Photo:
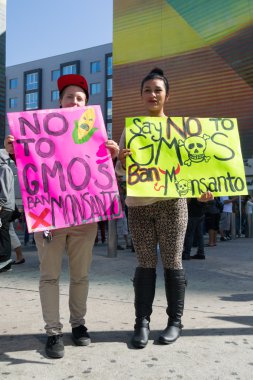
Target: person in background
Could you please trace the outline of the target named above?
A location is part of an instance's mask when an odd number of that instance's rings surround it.
[[[247,201],[250,197],[250,195],[243,195],[245,196],[241,196],[241,223],[242,229],[241,231],[243,235],[246,235],[246,226],[247,222],[246,209],[246,205]]]
[[[28,245],[30,241],[30,236],[32,240],[32,242],[31,244],[35,245],[34,233],[29,233],[28,230],[25,214],[24,215],[24,245],[26,246]]]
[[[133,281],[135,296],[135,322],[132,343],[135,348],[143,348],[147,345],[150,331],[150,319],[155,294],[156,282],[156,270],[158,259],[157,251],[158,243],[164,271],[165,289],[167,304],[168,321],[167,326],[161,334],[158,339],[161,344],[170,344],[177,340],[180,335],[182,327],[181,318],[183,314],[186,282],[185,274],[182,265],[182,255],[184,240],[188,217],[187,204],[186,199],[180,198],[174,199],[162,197],[161,198],[140,196],[136,197],[127,196],[126,201],[128,208],[128,222],[138,262]],[[169,98],[169,84],[161,69],[155,68],[142,80],[140,88],[141,98],[148,117],[166,117],[164,108]],[[131,150],[126,147],[125,129],[120,140],[120,151],[118,160],[116,164],[116,174],[125,176],[126,170],[126,157],[132,154]],[[212,199],[212,195],[208,192],[201,195],[200,200],[207,200]]]
[[[188,222],[185,237],[184,243],[184,247],[182,259],[184,260],[197,259],[205,259],[204,246],[204,238],[203,233],[206,204],[202,202],[195,198],[189,198],[187,203],[188,207]],[[197,249],[197,253],[191,257],[190,255],[193,244],[194,238],[196,239]]]
[[[231,240],[230,232],[231,228],[232,215],[233,209],[233,202],[235,202],[236,201],[238,197],[234,197],[232,198],[228,196],[223,196],[219,198],[223,205],[223,210],[221,214],[219,226],[220,236],[221,234],[220,241],[224,241]]]
[[[11,269],[12,262],[11,255],[11,241],[9,232],[10,224],[13,219],[13,215],[15,208],[14,178],[12,170],[8,164],[9,157],[1,149],[0,154],[0,273],[7,271]]]
[[[22,246],[21,248],[21,243],[16,233],[12,222],[11,224],[10,222],[9,235],[10,233],[11,245],[12,250],[14,250],[16,254],[16,260],[14,260],[12,261],[12,265],[16,265],[25,263],[25,258],[23,257]]]
[[[99,240],[99,230],[100,232],[100,236],[102,244],[104,244],[106,240],[106,222],[104,221],[99,221],[98,224],[98,229],[95,241],[96,244],[98,244]]]
[[[241,236],[241,217],[239,201],[239,197],[237,197],[237,199],[233,202],[232,207],[232,214],[234,214],[235,218],[235,229],[236,237],[240,238]]]
[[[205,227],[208,233],[209,239],[207,246],[209,247],[213,247],[217,245],[217,234],[219,230],[220,213],[219,204],[216,197],[212,200],[208,201],[206,205],[205,216]]]
[[[123,250],[125,249],[132,248],[132,246],[129,242],[128,222],[126,214],[125,193],[125,183],[123,180],[123,176],[117,176],[118,187],[121,201],[123,214],[122,218],[120,218],[116,219],[117,237],[118,242],[117,247],[118,250]],[[121,246],[119,240],[123,238],[125,242],[125,247]]]
[[[66,249],[69,260],[70,284],[69,295],[70,322],[72,329],[72,338],[74,343],[79,346],[87,346],[91,341],[84,319],[86,312],[89,280],[88,275],[92,257],[92,251],[97,233],[97,223],[90,223],[66,228],[56,229],[51,232],[46,233],[38,232],[34,234],[40,262],[40,284],[39,288],[43,317],[46,324],[45,329],[48,336],[45,349],[48,357],[55,358],[62,358],[64,355],[64,345],[62,331],[63,326],[61,322],[59,307],[59,280],[61,272],[62,259]],[[88,83],[83,76],[76,74],[69,74],[59,77],[58,82],[58,86],[60,97],[60,107],[83,107],[87,104],[89,97]],[[106,148],[110,151],[112,159],[116,158],[119,150],[118,145],[112,140],[108,140],[105,144]],[[5,146],[10,155],[14,154],[13,144],[14,136],[8,136],[5,140]]]
[[[245,217],[246,221],[245,226],[245,237],[252,237],[251,233],[252,229],[252,225],[253,221],[252,219],[253,209],[253,198],[251,195],[247,195],[245,201]]]
[[[117,249],[120,250],[131,249],[133,245],[129,244],[128,233],[128,224],[126,216],[125,211],[123,211],[123,216],[120,218],[116,219],[117,233],[117,241],[118,239]],[[120,240],[121,240],[124,239],[125,245],[125,247],[124,247],[120,244]]]

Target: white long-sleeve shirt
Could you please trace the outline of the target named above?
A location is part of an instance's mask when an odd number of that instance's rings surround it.
[[[245,213],[248,214],[252,214],[253,212],[253,202],[249,200],[246,202],[245,209]]]

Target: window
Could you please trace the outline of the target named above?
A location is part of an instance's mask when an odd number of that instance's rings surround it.
[[[101,83],[91,83],[90,88],[90,94],[93,95],[101,93]]]
[[[16,89],[18,86],[18,79],[16,78],[12,79],[10,79],[9,84],[9,89]]]
[[[74,65],[71,65],[63,67],[63,75],[72,74],[76,74],[76,66]]]
[[[36,69],[38,70],[33,70],[25,72],[24,73],[24,110],[27,110],[40,109],[42,105],[41,104],[42,81],[42,69]]]
[[[25,109],[28,110],[37,109],[39,108],[38,103],[38,92],[30,92],[32,93],[27,93],[25,99]]]
[[[60,70],[58,69],[56,70],[52,70],[51,73],[51,81],[57,81],[57,80],[60,76]]]
[[[14,109],[12,108],[17,108],[18,100],[17,98],[9,98],[9,108]]]
[[[110,79],[107,79],[107,97],[112,97],[112,78],[108,78]]]
[[[93,61],[95,62],[91,62],[90,65],[90,72],[93,74],[101,71],[101,66],[100,61]]]
[[[107,131],[107,135],[109,139],[112,139],[112,123],[107,123],[107,129],[106,127]]]
[[[25,88],[26,86],[26,91],[33,90],[39,89],[38,88],[38,72],[32,72],[34,73],[27,74],[26,77]]]
[[[107,73],[106,71],[107,76],[113,75],[112,74],[112,56],[107,56]]]
[[[79,74],[80,72],[80,61],[78,60],[76,61],[66,62],[60,65],[60,73],[61,75],[74,74]]]
[[[51,101],[55,101],[59,100],[59,91],[58,90],[54,90],[52,91],[51,92]]]
[[[112,101],[110,100],[108,101],[107,102],[107,119],[111,119],[112,117]]]
[[[25,71],[24,74],[24,110],[32,110],[41,108],[41,104],[42,78],[42,69],[36,69],[38,70]]]

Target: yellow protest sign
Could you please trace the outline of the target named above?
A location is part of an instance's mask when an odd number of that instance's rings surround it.
[[[161,117],[134,117],[126,119],[126,145],[133,154],[127,158],[127,195],[131,196],[170,197],[197,197],[202,193],[208,190],[212,191],[215,196],[226,195],[239,195],[248,194],[242,157],[237,123],[237,119],[231,118]]]

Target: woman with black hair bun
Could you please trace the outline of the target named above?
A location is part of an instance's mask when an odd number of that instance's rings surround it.
[[[182,255],[185,233],[187,225],[188,216],[186,199],[181,198],[133,197],[127,196],[126,201],[128,208],[128,222],[138,262],[134,277],[135,305],[135,311],[136,317],[132,342],[133,346],[137,348],[143,348],[147,345],[150,331],[149,326],[156,285],[156,269],[158,260],[157,251],[157,245],[159,244],[161,258],[164,269],[164,273],[168,321],[167,326],[158,339],[161,344],[169,344],[175,342],[180,335],[182,327],[181,318],[183,314],[186,282],[185,275],[182,265]],[[141,98],[148,117],[166,117],[164,108],[169,98],[169,82],[160,68],[155,68],[141,81]],[[131,155],[131,150],[126,148],[125,130],[120,138],[120,151],[115,171],[120,175],[124,175],[126,167],[126,157]],[[208,192],[201,195],[199,201],[205,201],[212,198],[212,194]]]

